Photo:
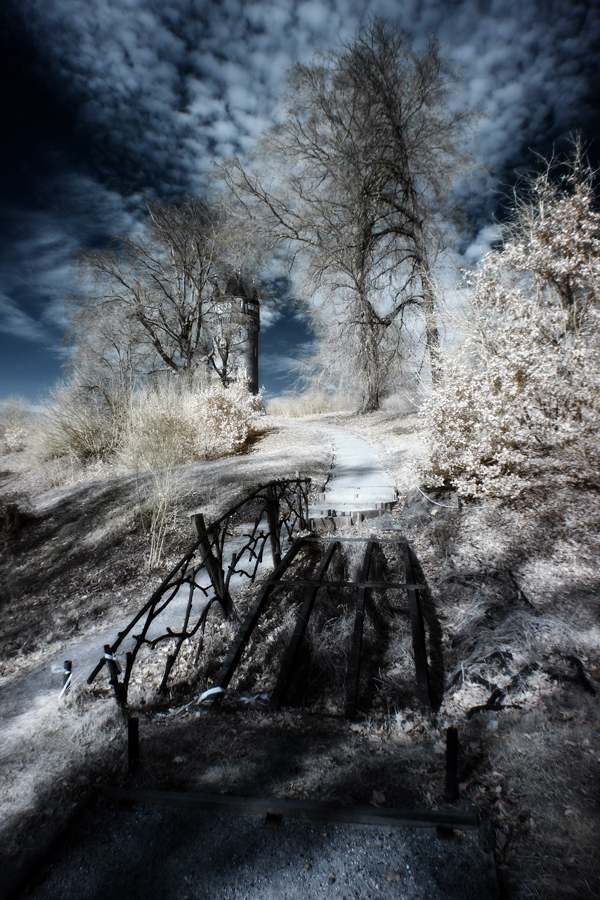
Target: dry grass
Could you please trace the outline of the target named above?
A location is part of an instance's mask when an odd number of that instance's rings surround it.
[[[0,776],[2,783],[2,798],[0,831],[2,844],[0,863],[4,887],[9,887],[11,879],[18,870],[37,861],[41,847],[48,841],[58,824],[68,816],[89,787],[112,772],[113,776],[123,771],[126,749],[122,718],[111,698],[93,695],[79,684],[60,701],[56,695],[43,695],[25,712],[12,718],[4,718],[2,747],[0,751]]]
[[[331,394],[313,391],[287,396],[283,396],[271,399],[267,404],[267,411],[269,415],[278,418],[305,418],[310,416],[337,413],[356,409],[357,401],[344,394]]]
[[[600,586],[597,563],[600,499],[595,492],[548,488],[520,506],[504,507],[487,503],[466,505],[460,513],[434,507],[418,496],[410,498],[404,515],[407,531],[426,572],[443,628],[446,690],[440,713],[441,722],[458,726],[463,748],[462,797],[477,804],[490,804],[498,831],[496,861],[508,897],[550,900],[566,897],[592,898],[599,895],[600,864],[595,841],[600,825],[598,798],[594,784],[600,764],[600,630],[597,611]],[[436,500],[453,506],[453,498],[438,493]]]
[[[298,469],[321,484],[331,460],[319,434],[301,428],[293,444],[269,425],[242,456],[188,466],[173,504],[178,521],[167,537],[163,569],[149,579],[146,569],[150,543],[137,511],[146,491],[153,491],[149,476],[116,475],[113,470],[94,481],[91,467],[78,469],[73,482],[49,487],[46,466],[34,468],[21,452],[3,455],[0,478],[4,499],[22,512],[19,528],[3,528],[0,534],[1,605],[4,627],[0,636],[3,737],[0,761],[2,800],[0,807],[0,864],[10,871],[39,846],[71,809],[79,794],[97,778],[122,778],[126,770],[124,728],[102,678],[93,694],[78,689],[59,702],[60,675],[49,676],[48,659],[65,659],[67,647],[82,640],[103,644],[102,634],[138,610],[162,576],[190,543],[191,531],[186,513],[202,507],[209,522],[254,487],[278,477],[293,477]],[[24,676],[37,679],[34,691],[51,689],[39,704],[19,695]],[[156,701],[155,692],[140,682],[131,692],[137,703]],[[213,659],[218,662],[217,629],[221,623],[214,621],[208,629],[207,640],[213,643]],[[187,672],[174,672],[175,680],[185,681]],[[223,645],[231,638],[227,627]]]

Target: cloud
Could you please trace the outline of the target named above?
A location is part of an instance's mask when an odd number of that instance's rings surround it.
[[[298,359],[279,353],[272,353],[265,359],[260,359],[260,369],[261,375],[269,375],[272,379],[277,376],[287,376],[294,369],[298,366]]]
[[[82,246],[103,244],[111,235],[139,227],[145,194],[167,199],[201,190],[212,160],[234,153],[246,154],[254,137],[269,125],[285,85],[285,70],[295,61],[304,62],[350,36],[371,13],[382,16],[404,28],[417,49],[426,47],[429,32],[436,32],[445,53],[463,69],[463,79],[455,104],[482,107],[485,115],[477,127],[477,153],[488,169],[465,180],[459,189],[477,236],[466,249],[464,261],[474,262],[489,244],[489,226],[500,199],[493,191],[534,160],[534,151],[546,153],[570,131],[582,129],[589,138],[599,134],[594,94],[600,59],[600,10],[597,5],[573,0],[409,0],[237,0],[43,0],[20,0],[10,24],[22,44],[32,48],[22,71],[33,83],[29,101],[42,90],[49,103],[47,117],[32,115],[28,125],[33,136],[28,158],[16,157],[13,164],[30,186],[30,198],[20,209],[13,201],[2,209],[2,310],[5,332],[53,342],[63,325],[62,303],[74,286],[69,253]],[[46,123],[58,122],[51,135]]]
[[[496,225],[487,225],[480,230],[476,238],[466,248],[463,255],[463,264],[469,267],[475,267],[480,261],[483,256],[491,250],[493,244],[501,238],[501,229]]]
[[[48,337],[41,324],[16,304],[10,297],[0,293],[0,333],[17,337],[36,343],[46,343]]]
[[[260,317],[261,331],[264,331],[270,328],[283,318],[283,312],[273,306],[263,305],[260,312]]]

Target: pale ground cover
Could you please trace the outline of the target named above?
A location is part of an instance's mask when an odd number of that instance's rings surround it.
[[[421,454],[416,413],[393,409],[369,416],[321,415],[294,421],[294,428],[269,429],[246,455],[185,467],[185,484],[165,563],[177,558],[187,542],[185,511],[203,505],[209,520],[253,485],[299,471],[323,483],[331,461],[331,447],[316,427],[345,429],[369,439],[399,489],[400,503],[387,524],[409,537],[424,572],[431,649],[436,637],[439,710],[434,718],[423,717],[409,702],[401,706],[402,687],[411,673],[410,645],[400,632],[390,643],[371,711],[356,724],[324,728],[317,745],[307,740],[304,719],[291,713],[230,715],[226,725],[210,711],[167,717],[145,715],[142,723],[147,764],[138,777],[141,784],[210,790],[224,784],[239,793],[277,791],[284,795],[365,802],[377,790],[377,803],[443,804],[444,729],[451,724],[459,727],[461,802],[490,810],[497,829],[496,860],[506,896],[517,898],[596,898],[600,892],[598,855],[600,738],[597,694],[600,687],[598,545],[600,501],[595,493],[548,489],[511,508],[472,502],[458,511],[456,497],[436,493],[437,507],[417,492],[410,462]],[[146,571],[147,538],[134,511],[145,482],[120,476],[45,489],[42,472],[18,472],[20,455],[12,453],[0,459],[5,497],[21,504],[30,517],[23,531],[4,539],[2,565],[8,589],[3,605],[3,692],[21,673],[33,671],[51,650],[59,659],[67,636],[99,632],[117,613],[134,612],[161,574]],[[51,832],[85,787],[97,779],[123,779],[125,735],[105,685],[95,695],[81,689],[57,703],[60,675],[55,675],[54,692],[25,714],[3,722],[1,835],[5,853],[22,858]],[[254,695],[269,687],[270,672],[259,654],[239,675],[251,679]],[[321,634],[324,659],[346,627],[342,617]],[[227,629],[213,629],[212,653],[217,662],[227,641]],[[266,765],[259,778],[258,759],[278,762],[277,778]],[[291,737],[295,752],[284,766],[282,747]],[[286,624],[273,620],[274,634]]]

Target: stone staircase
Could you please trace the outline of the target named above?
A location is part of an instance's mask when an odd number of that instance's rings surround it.
[[[397,499],[397,493],[394,482],[384,470],[377,454],[372,446],[365,440],[349,433],[332,429],[328,433],[333,445],[334,453],[334,466],[329,480],[324,490],[317,495],[316,503],[309,505],[309,518],[313,524],[318,520],[333,519],[343,520],[339,524],[357,524],[365,518],[371,518],[379,516],[393,507]]]

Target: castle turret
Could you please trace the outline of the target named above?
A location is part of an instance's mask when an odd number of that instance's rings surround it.
[[[228,279],[227,293],[231,299],[230,302],[235,305],[236,311],[235,319],[239,322],[239,335],[235,350],[235,364],[231,370],[235,377],[247,377],[249,390],[256,395],[259,391],[258,374],[258,335],[260,328],[260,305],[256,289],[247,285],[240,277]]]

